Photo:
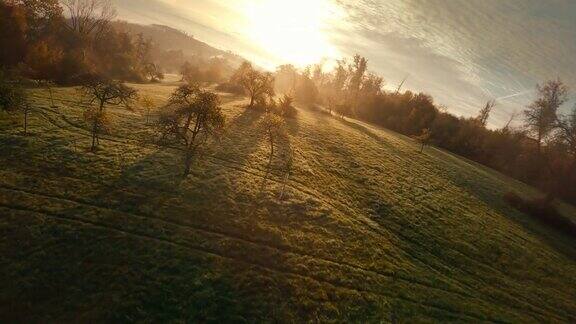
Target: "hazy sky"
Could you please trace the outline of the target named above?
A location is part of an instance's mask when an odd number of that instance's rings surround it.
[[[302,66],[325,58],[329,60],[358,53],[367,57],[373,70],[384,76],[388,87],[394,87],[407,76],[406,88],[431,93],[438,103],[446,105],[451,112],[461,115],[474,115],[487,99],[498,98],[498,106],[491,121],[493,126],[501,126],[513,110],[520,111],[532,97],[535,84],[547,79],[561,77],[576,93],[576,0],[115,0],[121,18],[135,22],[164,24],[189,32],[197,38],[217,47],[234,51],[263,66],[271,68],[279,64],[290,62]]]

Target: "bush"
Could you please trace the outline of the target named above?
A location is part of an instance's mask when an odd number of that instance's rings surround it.
[[[6,110],[6,111],[19,109],[23,105],[25,101],[25,94],[21,86],[21,83],[17,80],[9,80],[4,72],[0,71],[0,110]]]
[[[297,114],[297,109],[292,105],[293,101],[294,101],[292,97],[285,95],[284,97],[279,100],[277,107],[278,114],[283,117],[288,118],[294,118]]]
[[[524,199],[515,193],[509,192],[504,195],[504,199],[509,205],[522,212],[536,219],[542,223],[563,232],[576,239],[576,224],[568,218],[560,214],[560,213],[550,202],[545,199],[534,199],[528,200]]]

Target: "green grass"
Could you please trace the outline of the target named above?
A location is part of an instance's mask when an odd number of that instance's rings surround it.
[[[228,124],[226,134],[207,151],[209,157],[195,164],[191,177],[182,180],[180,158],[175,152],[152,145],[154,133],[145,123],[143,110],[110,109],[114,122],[111,133],[105,136],[97,154],[89,153],[90,139],[74,88],[55,89],[55,97],[70,100],[50,109],[46,91],[30,90],[36,109],[30,119],[30,135],[24,137],[17,119],[3,113],[0,117],[0,322],[98,322],[102,321],[187,322],[387,322],[394,318],[402,322],[576,322],[576,248],[573,240],[517,212],[502,201],[502,194],[512,190],[528,196],[538,194],[528,187],[474,163],[430,147],[421,155],[417,144],[397,134],[355,121],[336,119],[321,113],[300,109],[297,118],[287,121],[288,140],[280,143],[279,152],[268,170],[268,145],[257,125],[262,114],[244,109],[242,98],[222,97]],[[162,104],[176,85],[133,85]],[[283,171],[289,154],[293,154],[293,166],[287,178]],[[572,206],[560,206],[569,217],[576,215]]]

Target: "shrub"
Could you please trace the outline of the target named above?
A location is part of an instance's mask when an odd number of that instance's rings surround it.
[[[2,71],[0,71],[0,110],[7,110],[7,111],[19,109],[25,102],[25,94],[21,86],[21,83],[17,80],[9,80],[5,73]]]
[[[571,237],[576,238],[576,224],[568,218],[560,214],[558,210],[545,199],[532,199],[528,200],[524,199],[515,193],[510,192],[505,194],[503,198],[509,205],[522,212],[536,219],[540,222],[546,225],[554,228],[565,233]]]
[[[278,114],[283,117],[288,118],[294,118],[297,114],[297,110],[292,104],[294,100],[293,99],[293,98],[287,95],[283,95],[285,96],[278,101],[277,110]]]

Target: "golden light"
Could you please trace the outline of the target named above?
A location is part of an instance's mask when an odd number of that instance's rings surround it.
[[[336,6],[329,0],[261,0],[251,2],[244,7],[249,22],[249,26],[246,34],[253,43],[262,51],[275,58],[276,63],[290,63],[301,67],[338,56],[338,52],[328,39],[327,30],[337,14]]]

